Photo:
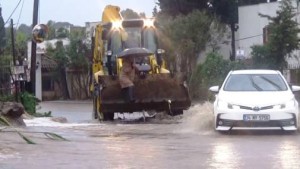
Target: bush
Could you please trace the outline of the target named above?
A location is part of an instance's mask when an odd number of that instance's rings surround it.
[[[244,69],[245,65],[241,62],[236,61],[232,62],[228,60],[223,59],[223,58],[220,54],[213,52],[212,52],[207,55],[205,62],[202,64],[198,65],[191,78],[190,83],[191,97],[194,99],[198,99],[203,100],[212,99],[213,96],[208,92],[208,88],[216,85],[220,86],[226,77],[229,71],[234,70],[240,69]]]
[[[14,95],[1,95],[0,97],[0,101],[5,102],[13,102],[15,99]]]
[[[276,65],[275,62],[274,58],[271,57],[271,55],[269,47],[265,45],[254,45],[251,47],[252,51],[251,53],[252,57],[253,63],[252,67],[254,68],[261,69],[272,69],[276,68],[273,66]]]
[[[27,92],[25,92],[21,94],[21,101],[27,113],[29,113],[31,115],[35,115],[36,113],[36,106],[38,105],[37,100],[37,98],[33,96],[33,95]]]

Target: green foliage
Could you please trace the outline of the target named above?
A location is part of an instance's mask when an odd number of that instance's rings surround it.
[[[57,40],[55,49],[53,49],[53,54],[52,52],[53,56],[52,54],[54,60],[56,61],[58,65],[58,69],[61,69],[67,67],[67,65],[69,62],[69,60],[66,54],[66,50],[64,46],[63,47],[63,43],[62,41],[58,41]]]
[[[27,92],[22,92],[20,98],[21,96],[21,101],[23,106],[24,106],[25,111],[31,115],[37,117],[51,117],[51,111],[42,113],[36,112],[36,106],[37,106],[39,101],[36,97],[31,94]]]
[[[32,28],[29,26],[25,24],[21,24],[18,28],[18,30],[17,31],[22,33],[26,35],[27,38],[30,38],[32,33]]]
[[[10,69],[11,56],[5,55],[0,55],[0,100],[3,99],[9,99],[7,95],[10,95],[10,91],[9,88],[11,87],[10,84],[11,80]]]
[[[270,19],[270,24],[268,25],[269,35],[269,40],[266,48],[273,59],[273,63],[275,68],[281,70],[285,69],[287,64],[285,58],[285,57],[290,55],[293,50],[299,49],[299,41],[298,34],[300,33],[300,29],[298,27],[298,23],[293,19],[296,15],[296,11],[292,4],[292,0],[285,0],[280,2],[280,7],[275,17],[272,17],[267,15],[259,14],[263,17]],[[269,56],[264,56],[267,57]]]
[[[252,48],[252,52],[251,52],[253,64],[253,68],[262,69],[275,69],[277,68],[273,66],[276,66],[274,62],[274,58],[272,58],[272,56],[270,52],[270,50],[267,45],[255,45],[250,48]]]
[[[227,24],[238,23],[238,5],[237,0],[213,0],[212,2],[212,6],[214,13],[216,13],[220,18],[222,22]]]
[[[54,71],[52,72],[55,79],[54,79],[60,86],[61,90],[63,93],[63,97],[64,99],[68,99],[70,98],[67,86],[66,73],[66,69],[70,61],[68,55],[67,57],[67,52],[64,46],[62,41],[57,41],[56,44],[55,48],[48,44],[46,49],[47,53],[47,55],[53,59],[57,64]]]
[[[52,112],[50,111],[46,112],[43,113],[39,112],[38,112],[33,115],[36,117],[52,117],[51,113],[52,115]]]
[[[208,45],[213,48],[217,48],[217,44],[214,42],[217,42],[216,37],[221,34],[223,35],[225,31],[224,25],[220,24],[218,20],[207,13],[207,12],[196,10],[185,16],[181,14],[173,19],[164,15],[158,15],[158,21],[161,25],[160,30],[167,38],[160,35],[163,45],[167,51],[172,51],[172,53],[168,53],[168,56],[171,57],[177,56],[179,58],[166,59],[179,62],[178,65],[180,65],[180,70],[189,74],[190,76],[195,67],[200,53],[205,50]]]
[[[63,27],[59,28],[56,32],[56,38],[65,38],[69,37],[69,31],[65,28],[61,28]]]
[[[205,61],[202,66],[201,73],[201,74],[203,77],[203,84],[207,85],[205,86],[220,85],[229,71],[230,71],[231,67],[230,61],[226,60],[223,59],[222,56],[216,53],[209,53]]]
[[[139,19],[143,17],[145,17],[145,13],[143,13],[139,14],[131,9],[125,9],[127,10],[123,10],[122,9],[121,14],[124,19]]]
[[[180,14],[186,15],[194,11],[194,10],[209,11],[213,14],[215,14],[220,18],[223,23],[237,23],[238,19],[238,5],[237,0],[200,0],[202,1],[196,0],[175,0],[177,1],[171,0],[158,0],[158,4],[160,7],[162,13],[166,13],[172,16],[176,16]]]
[[[6,44],[5,33],[5,28],[4,21],[2,15],[2,9],[0,6],[0,54],[2,53],[3,49],[4,49]]]
[[[175,16],[181,14],[186,15],[194,10],[198,10],[207,9],[208,7],[207,2],[208,4],[209,0],[200,0],[202,1],[196,0],[175,0],[177,1],[171,0],[158,0],[158,5],[160,6],[161,12],[166,13],[170,15]]]
[[[88,62],[86,56],[85,58],[85,54],[87,47],[83,44],[81,40],[71,39],[70,44],[67,48],[67,51],[66,51],[70,59],[69,67],[72,68],[83,70],[86,72],[88,72]]]
[[[228,72],[232,70],[242,69],[246,68],[244,64],[240,62],[232,62],[228,60],[223,59],[223,58],[220,54],[213,52],[212,52],[208,54],[204,63],[197,66],[190,81],[190,88],[193,93],[191,93],[193,98],[197,98],[204,99],[211,98],[208,94],[208,88],[215,85],[219,85],[220,86],[228,73]]]
[[[3,102],[11,102],[15,100],[15,99],[14,95],[0,95],[0,101]]]
[[[254,4],[265,3],[268,1],[266,0],[238,0],[238,2],[239,6],[254,5]],[[278,0],[270,0],[270,2],[275,2]]]
[[[25,92],[21,94],[21,101],[24,107],[25,111],[31,115],[35,115],[36,113],[36,108],[35,108],[38,103],[37,102],[37,98],[36,98],[31,94],[27,92]]]
[[[54,26],[55,22],[50,20],[50,21],[47,22],[48,32],[48,34],[47,39],[52,40],[50,39],[55,39],[56,38],[56,34]]]

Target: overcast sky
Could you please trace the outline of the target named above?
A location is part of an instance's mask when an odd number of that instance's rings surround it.
[[[47,23],[48,20],[52,20],[57,22],[61,21],[65,21],[80,26],[84,26],[86,21],[87,22],[101,21],[102,12],[105,6],[109,4],[119,6],[123,10],[129,8],[139,13],[142,12],[146,12],[147,17],[151,17],[153,9],[155,5],[156,0],[40,0],[39,8],[39,19],[38,23]],[[28,25],[32,25],[33,5],[33,0],[0,0],[0,4],[2,8],[2,13],[5,23],[9,16],[20,1],[20,4],[15,12],[12,16],[14,23],[17,23],[19,19],[19,24],[24,23]]]

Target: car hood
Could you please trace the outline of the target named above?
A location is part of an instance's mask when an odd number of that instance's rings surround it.
[[[278,92],[220,92],[218,96],[219,100],[221,100],[227,102],[231,104],[239,105],[258,106],[269,106],[273,105],[286,103],[288,101],[292,99],[294,99],[294,95],[291,92],[287,91],[282,91]]]

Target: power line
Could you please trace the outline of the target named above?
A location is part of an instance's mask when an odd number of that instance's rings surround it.
[[[243,38],[237,39],[234,41],[240,41],[249,39],[261,36],[264,34],[258,34],[260,35],[256,35]],[[231,42],[231,40],[227,40],[222,43],[227,43]]]
[[[19,23],[21,16],[24,4],[25,0],[23,0],[21,8],[18,19],[16,28],[18,28]]]
[[[21,0],[19,0],[18,4],[16,6],[13,11],[8,18],[4,25],[6,25],[11,18],[14,13],[20,4]]]
[[[239,41],[253,38],[258,37],[263,35],[264,34],[260,34],[258,35],[251,36],[243,38],[241,38],[234,41]]]

